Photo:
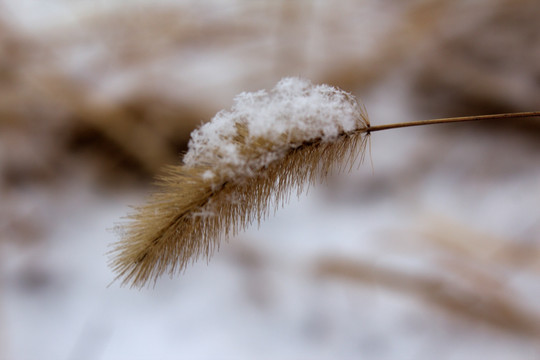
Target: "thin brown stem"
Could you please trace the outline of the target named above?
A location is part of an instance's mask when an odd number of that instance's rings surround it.
[[[374,126],[369,126],[367,130],[368,133],[383,130],[398,128],[435,124],[450,123],[471,121],[486,120],[507,119],[511,119],[529,117],[540,117],[540,111],[535,111],[533,112],[526,112],[510,113],[486,115],[471,116],[447,118],[434,119],[417,121],[405,122]]]

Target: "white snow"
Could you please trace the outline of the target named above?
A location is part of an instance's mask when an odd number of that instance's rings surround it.
[[[232,172],[231,176],[244,175],[254,170],[259,169],[282,157],[287,150],[297,146],[304,142],[320,139],[324,141],[333,141],[340,134],[367,127],[366,118],[361,107],[352,95],[344,91],[328,85],[315,85],[305,79],[290,77],[282,79],[271,91],[244,92],[236,96],[231,110],[218,112],[212,120],[193,132],[189,145],[189,150],[184,158],[185,165],[194,166],[205,164],[212,164]],[[257,151],[246,151],[249,146],[262,139],[269,147],[262,157]],[[245,139],[238,141],[238,126],[246,127],[247,133]]]

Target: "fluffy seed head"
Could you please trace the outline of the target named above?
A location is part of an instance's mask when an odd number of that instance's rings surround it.
[[[218,112],[212,120],[193,132],[183,165],[169,167],[160,179],[158,192],[152,195],[148,203],[140,207],[121,228],[122,239],[116,244],[112,266],[125,283],[141,286],[167,272],[172,276],[184,269],[188,263],[204,256],[209,257],[218,246],[221,238],[228,238],[256,220],[260,222],[273,207],[286,202],[292,189],[296,188],[299,194],[308,185],[325,175],[335,166],[353,165],[357,155],[362,153],[369,122],[365,111],[349,93],[327,85],[314,85],[306,80],[295,78],[284,78],[270,91],[263,90],[238,95],[231,110]]]

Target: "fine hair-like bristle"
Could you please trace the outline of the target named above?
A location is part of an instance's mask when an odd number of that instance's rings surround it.
[[[285,78],[273,90],[239,94],[232,110],[218,113],[212,121],[193,132],[189,150],[182,165],[170,166],[159,179],[159,190],[151,196],[147,204],[137,208],[120,229],[122,238],[114,247],[112,267],[124,284],[140,287],[166,273],[172,276],[184,270],[188,264],[202,257],[210,257],[219,246],[221,240],[230,237],[254,222],[266,218],[271,210],[285,203],[294,189],[300,194],[306,186],[319,181],[335,168],[346,169],[353,165],[357,157],[363,155],[369,127],[369,121],[364,109],[353,96],[341,90],[325,85],[314,85],[303,79]]]

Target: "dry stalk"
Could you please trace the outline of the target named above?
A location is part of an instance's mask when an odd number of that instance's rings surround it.
[[[458,117],[434,119],[417,121],[406,122],[383,125],[369,127],[368,132],[372,132],[384,130],[408,127],[436,124],[463,122],[486,120],[490,120],[513,119],[529,117],[536,117],[540,116],[540,110],[535,112],[526,112],[512,113],[498,114],[484,115],[472,116]]]
[[[152,196],[147,204],[136,209],[129,222],[118,228],[122,238],[113,251],[112,267],[124,284],[140,287],[166,273],[172,276],[184,270],[188,264],[201,257],[209,258],[218,247],[221,239],[231,237],[255,221],[259,223],[269,215],[270,210],[286,203],[292,190],[296,188],[299,195],[306,186],[320,181],[335,168],[349,170],[359,156],[363,158],[366,142],[370,133],[394,128],[443,123],[540,116],[540,112],[533,112],[440,119],[375,126],[371,126],[365,110],[356,101],[353,96],[341,90],[327,86],[315,86],[305,80],[284,78],[271,92],[243,93],[237,99],[237,103],[230,112],[219,112],[213,120],[194,132],[183,165],[169,167],[159,179],[159,191]]]

